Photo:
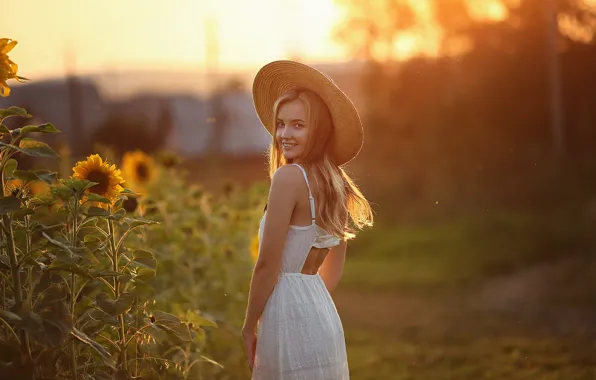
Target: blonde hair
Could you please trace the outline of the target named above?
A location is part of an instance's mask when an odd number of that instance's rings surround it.
[[[268,154],[269,164],[269,173],[271,178],[278,168],[291,162],[284,157],[276,137],[277,125],[276,121],[279,108],[284,103],[296,100],[301,101],[306,108],[307,116],[307,121],[310,131],[305,150],[301,159],[302,166],[308,171],[318,185],[318,191],[323,193],[325,202],[316,205],[324,229],[328,232],[345,240],[355,237],[356,230],[373,224],[373,214],[370,204],[344,169],[334,163],[332,159],[330,142],[334,132],[333,122],[329,110],[323,100],[315,93],[309,90],[301,88],[295,88],[287,91],[278,98],[274,104],[272,116],[274,127],[272,133],[272,139]]]

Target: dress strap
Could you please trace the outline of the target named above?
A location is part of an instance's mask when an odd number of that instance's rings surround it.
[[[315,205],[313,196],[310,187],[305,169],[300,165],[294,163],[295,166],[299,167],[302,172],[305,179],[309,194],[310,207],[311,209],[312,224],[315,224]]]

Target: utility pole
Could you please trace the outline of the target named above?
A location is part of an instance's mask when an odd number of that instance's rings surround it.
[[[557,45],[559,36],[558,19],[557,0],[547,0],[548,22],[547,21],[548,31],[548,70],[550,90],[550,99],[551,125],[554,150],[558,158],[563,158],[565,154],[565,136],[563,114],[563,108],[561,96],[561,77]]]
[[[207,17],[205,24],[205,39],[206,73],[207,95],[209,100],[208,113],[208,118],[206,121],[211,127],[212,134],[211,137],[211,142],[208,147],[208,154],[218,156],[223,153],[223,141],[225,125],[225,116],[222,107],[220,86],[219,79],[219,43],[217,17],[211,15]]]
[[[81,147],[85,144],[82,140],[83,135],[82,131],[83,125],[82,104],[83,101],[79,81],[76,74],[76,61],[75,54],[71,47],[64,53],[64,60],[66,72],[66,82],[68,97],[69,123],[69,147],[71,152],[74,157],[78,157],[81,153]]]

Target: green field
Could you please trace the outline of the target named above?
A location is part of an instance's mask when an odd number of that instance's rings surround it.
[[[366,232],[350,246],[343,279],[334,296],[345,329],[352,380],[378,379],[414,380],[479,379],[596,379],[596,305],[592,304],[596,296],[596,266],[589,223],[575,214],[558,212],[547,215],[495,215],[464,219],[450,223],[413,227],[382,225]]]

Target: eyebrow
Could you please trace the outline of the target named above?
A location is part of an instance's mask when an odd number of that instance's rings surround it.
[[[290,121],[293,122],[299,121],[305,123],[305,121],[301,119],[294,119]],[[283,121],[282,119],[278,118],[277,117],[277,121]]]

